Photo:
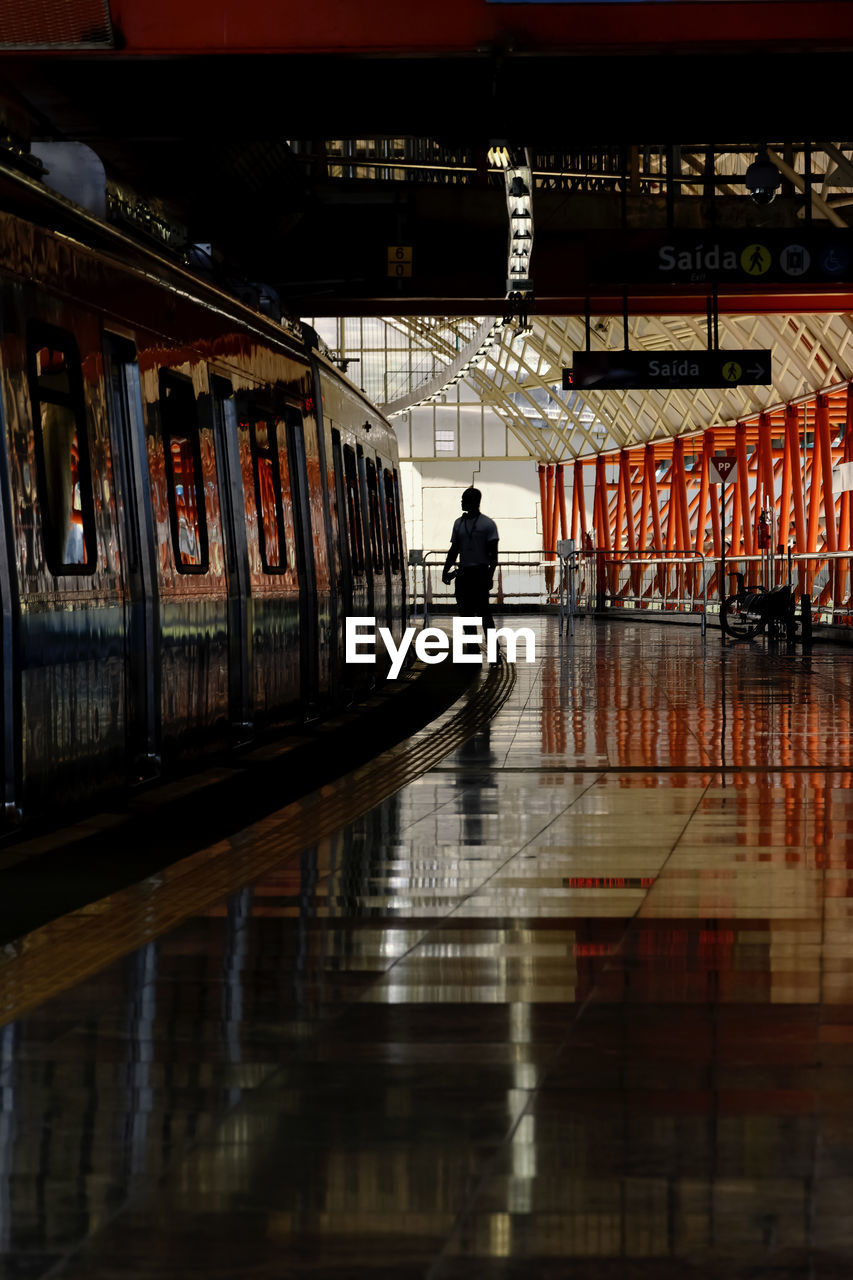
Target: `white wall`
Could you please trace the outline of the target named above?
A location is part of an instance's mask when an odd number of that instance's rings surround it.
[[[445,550],[448,546],[453,522],[461,513],[460,500],[463,490],[472,485],[482,492],[481,510],[495,520],[498,527],[501,553],[536,550],[541,547],[542,537],[539,479],[535,460],[522,461],[486,461],[475,463],[459,461],[415,462],[401,461],[400,466],[405,512],[408,547],[426,550]]]

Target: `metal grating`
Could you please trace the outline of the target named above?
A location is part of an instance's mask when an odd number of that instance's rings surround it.
[[[112,48],[115,44],[107,0],[41,0],[36,4],[22,3],[18,0],[0,0],[0,49]]]

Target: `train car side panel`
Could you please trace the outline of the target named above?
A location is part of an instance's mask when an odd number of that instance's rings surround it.
[[[227,743],[229,706],[226,570],[211,412],[199,404],[199,393],[208,396],[206,365],[179,349],[168,357],[166,352],[141,350],[139,362],[147,419],[148,461],[158,559],[160,611],[160,660],[161,726],[164,757],[176,758],[193,752],[213,750]]]
[[[98,319],[91,312],[54,297],[7,281],[4,288],[3,386],[10,482],[16,497],[12,512],[13,536],[17,552],[17,587],[20,609],[20,686],[25,804],[29,807],[69,801],[91,791],[125,783],[125,587],[123,582],[110,442],[103,393],[103,367]]]

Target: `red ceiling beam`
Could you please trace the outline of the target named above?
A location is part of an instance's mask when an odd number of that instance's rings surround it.
[[[378,315],[503,315],[506,304],[503,295],[470,297],[401,295],[374,297],[344,297],[325,294],[313,295],[307,293],[284,299],[285,305],[293,315],[341,316],[350,317]],[[718,301],[719,313],[731,315],[837,313],[853,311],[853,287],[827,286],[819,290],[811,285],[798,292],[787,285],[784,292],[775,290],[730,293],[720,292]],[[683,289],[657,293],[650,291],[631,293],[627,300],[629,315],[706,315],[708,293]],[[530,309],[530,314],[555,316],[585,315],[588,300],[582,295],[556,296],[537,296]],[[623,315],[623,296],[595,294],[589,300],[589,311],[593,316]]]
[[[309,5],[270,5],[268,0],[179,0],[111,0],[110,13],[125,54],[193,54],[232,53],[438,55],[473,53],[490,48],[511,48],[518,53],[560,54],[671,51],[805,50],[825,49],[830,39],[835,52],[852,45],[853,13],[847,0],[795,0],[731,3],[702,0],[623,4],[597,3],[527,4],[488,3],[484,0],[434,0],[428,5],[401,5],[398,0],[371,0],[371,4],[355,4],[350,0],[315,0]]]

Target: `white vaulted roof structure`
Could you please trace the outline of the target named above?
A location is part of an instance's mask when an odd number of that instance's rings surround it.
[[[371,351],[375,362],[381,358],[386,370],[382,387],[372,375],[370,347],[360,346],[361,371],[356,378],[394,420],[422,406],[436,406],[435,424],[447,427],[477,399],[501,421],[520,446],[517,455],[556,462],[701,432],[712,427],[727,426],[822,391],[836,389],[853,379],[853,315],[825,313],[802,315],[719,316],[717,335],[719,349],[771,349],[773,376],[771,385],[747,385],[718,390],[562,390],[562,369],[572,367],[574,353],[587,349],[586,320],[582,317],[531,317],[525,329],[494,317],[412,318],[372,319],[372,326],[386,325],[385,352],[377,344]],[[628,345],[632,350],[689,352],[707,349],[709,334],[705,317],[691,316],[634,316],[628,320]],[[618,351],[626,347],[623,317],[590,318],[589,345],[592,351]],[[397,382],[392,389],[388,383],[388,363],[396,368]],[[357,353],[348,340],[345,355],[352,359]],[[468,394],[459,396],[460,382]],[[348,335],[356,322],[349,320]]]

